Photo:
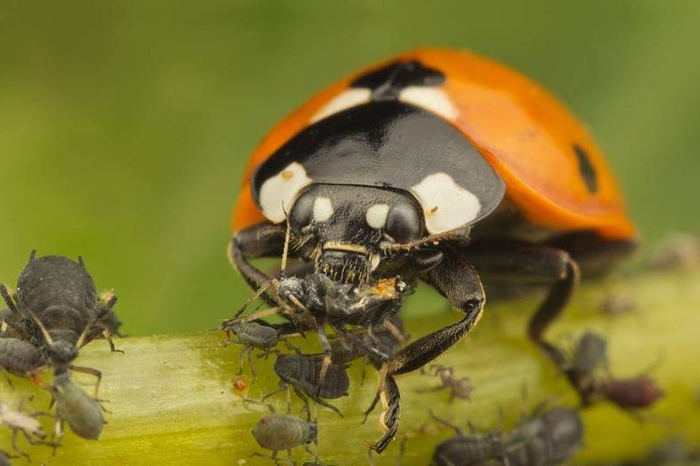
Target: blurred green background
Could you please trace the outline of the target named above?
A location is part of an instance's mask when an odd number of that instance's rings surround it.
[[[147,334],[209,329],[232,312],[248,293],[225,259],[230,209],[238,190],[240,173],[251,150],[275,122],[322,87],[371,61],[421,45],[431,44],[472,49],[518,68],[551,89],[590,126],[617,172],[647,244],[653,244],[666,230],[699,230],[700,172],[700,1],[443,1],[339,2],[317,1],[84,1],[38,2],[1,0],[0,11],[0,280],[13,284],[32,247],[45,254],[83,255],[100,288],[115,287],[126,334]]]

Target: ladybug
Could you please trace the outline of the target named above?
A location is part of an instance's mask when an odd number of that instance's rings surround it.
[[[233,215],[229,258],[251,287],[261,290],[271,277],[249,263],[250,258],[282,256],[289,228],[290,255],[307,264],[310,272],[321,273],[339,282],[360,286],[386,274],[427,282],[465,316],[458,322],[424,336],[398,352],[385,364],[384,377],[413,371],[434,359],[475,327],[483,312],[485,294],[482,281],[502,286],[539,285],[550,291],[529,322],[528,336],[556,362],[560,359],[555,349],[543,339],[545,330],[564,308],[581,275],[600,275],[635,248],[636,229],[626,212],[618,184],[601,151],[584,127],[552,94],[514,70],[470,52],[436,48],[425,48],[405,53],[347,77],[318,94],[277,125],[252,154]]]

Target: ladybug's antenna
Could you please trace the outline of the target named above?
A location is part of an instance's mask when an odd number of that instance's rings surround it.
[[[285,218],[286,228],[284,245],[281,266],[281,272],[284,272],[286,270],[288,253],[289,251],[289,247],[291,232],[291,226],[289,221],[289,217],[285,209]]]

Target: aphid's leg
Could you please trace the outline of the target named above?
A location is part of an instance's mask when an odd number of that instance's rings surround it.
[[[471,331],[478,322],[482,315],[485,298],[481,281],[474,268],[459,254],[455,252],[446,252],[442,262],[428,272],[424,278],[438,291],[446,297],[455,308],[465,313],[463,319],[456,323],[449,325],[431,333],[408,345],[392,356],[387,364],[387,374],[399,374],[413,371],[433,360]]]
[[[228,250],[229,260],[251,288],[256,290],[264,286],[272,278],[249,263],[249,259],[264,257],[279,257],[283,252],[286,233],[285,225],[281,224],[263,223],[235,232],[230,242]],[[269,304],[277,305],[277,286],[269,286],[261,297]]]
[[[460,427],[446,420],[441,418],[434,414],[432,410],[429,410],[429,414],[432,419],[445,426],[451,429],[455,430],[456,434],[461,436],[463,433]],[[470,423],[470,428],[474,429],[473,428],[473,427]]]
[[[287,385],[284,381],[280,381],[279,388],[265,395],[261,398],[262,403],[263,402],[267,399],[283,391],[289,390]],[[288,406],[288,410],[289,412],[289,408]]]
[[[19,429],[17,428],[12,428],[12,433],[11,444],[13,448],[13,450],[19,454],[20,455],[26,458],[28,462],[32,462],[31,461],[29,454],[21,450],[17,444],[17,434]]]
[[[236,375],[239,375],[243,374],[243,368],[245,356],[245,353],[251,349],[247,346],[244,346],[241,350],[239,354],[239,369]]]
[[[105,329],[106,330],[103,330],[102,334],[104,338],[108,343],[110,347],[111,352],[117,352],[122,354],[126,354],[124,350],[116,349],[116,348],[112,339],[112,334],[109,330]]]
[[[102,379],[102,374],[99,370],[92,368],[71,365],[69,368],[74,371],[89,374],[95,376],[97,379],[95,386],[95,392],[94,399],[100,398],[98,396],[99,387]]]
[[[308,399],[300,389],[294,388],[294,392],[299,398],[302,402],[304,406],[303,410],[306,414],[307,419],[311,419],[311,412],[309,403]]]
[[[380,423],[385,432],[375,443],[370,445],[370,449],[375,451],[380,454],[385,450],[397,432],[399,424],[400,406],[400,394],[394,378],[390,375],[386,375],[383,388],[380,394],[380,398],[383,406],[383,411],[380,417]]]
[[[479,270],[482,275],[498,282],[525,285],[536,285],[549,286],[549,293],[532,317],[528,326],[528,337],[545,351],[557,366],[561,368],[562,360],[561,351],[543,339],[547,328],[559,317],[572,295],[579,278],[579,270],[577,264],[566,251],[545,245],[501,241],[475,244],[467,251],[466,256]]]
[[[251,384],[255,384],[257,376],[252,356],[253,352],[252,346],[247,352],[247,359],[248,363],[251,373]]]

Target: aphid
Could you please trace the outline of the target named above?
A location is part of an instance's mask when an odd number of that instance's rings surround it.
[[[655,268],[661,269],[680,270],[687,270],[697,266],[700,262],[700,238],[697,234],[676,232],[668,235],[663,239],[650,258],[650,265]]]
[[[29,455],[18,447],[17,442],[17,434],[21,433],[27,442],[31,445],[39,444],[52,445],[51,443],[42,441],[47,437],[40,423],[32,416],[22,413],[22,404],[21,402],[18,410],[11,409],[7,404],[0,401],[0,425],[9,428],[12,432],[12,448],[19,454],[29,459]]]
[[[335,399],[347,395],[350,382],[345,365],[333,364],[328,366],[324,379],[320,379],[321,371],[323,367],[324,355],[280,354],[275,361],[274,370],[280,379],[281,389],[265,396],[263,400],[283,390],[288,389],[287,385],[291,386],[297,395],[304,403],[307,414],[310,414],[307,398],[311,398],[315,402],[336,412],[342,417],[342,413],[335,407],[322,399]]]
[[[469,400],[474,388],[469,377],[455,378],[453,368],[440,365],[431,365],[431,369],[434,370],[434,374],[440,378],[441,385],[429,390],[417,390],[420,392],[435,391],[445,389],[450,389],[450,402],[457,398],[465,399]]]
[[[23,339],[33,345],[47,363],[51,365],[56,375],[63,373],[70,369],[91,374],[97,377],[95,389],[96,396],[101,378],[101,372],[95,369],[75,366],[72,364],[78,354],[78,350],[95,336],[93,326],[110,320],[109,316],[117,299],[113,294],[106,303],[100,301],[93,281],[80,257],[77,263],[63,256],[46,256],[36,259],[34,250],[27,264],[19,276],[16,296],[4,285],[0,285],[0,292],[12,313],[4,321]],[[21,351],[11,345],[20,345],[12,342],[4,347],[9,356],[2,359],[10,365],[4,367],[14,372],[13,362],[17,362],[21,369],[27,369],[24,360],[11,357]],[[21,350],[24,357],[29,358],[27,346],[23,346]],[[107,335],[110,347],[114,349],[111,338]]]
[[[664,391],[651,379],[643,374],[634,378],[620,379],[610,376],[605,378],[600,382],[599,391],[603,397],[620,407],[627,410],[644,409],[650,408],[653,404],[665,395]]]
[[[270,354],[272,349],[280,342],[280,335],[278,330],[271,326],[260,324],[256,322],[238,322],[223,327],[228,336],[232,333],[238,340],[234,340],[228,337],[228,342],[242,346],[240,353],[239,371],[236,374],[242,374],[243,370],[243,360],[247,357],[249,367],[251,371],[252,380],[255,384],[256,377],[256,373],[252,357],[253,350],[258,349],[263,350],[263,355],[266,356]]]
[[[478,434],[465,434],[457,427],[438,418],[436,420],[456,430],[457,435],[437,445],[433,457],[433,463],[438,466],[480,466],[486,464],[504,464],[512,466],[555,466],[571,458],[580,448],[583,437],[583,424],[577,411],[563,408],[556,408],[541,414],[522,421],[507,434],[500,433]]]
[[[56,426],[56,433],[59,439],[63,437],[63,422],[67,423],[73,432],[83,438],[97,441],[101,433],[103,426],[106,422],[103,416],[103,409],[98,400],[90,396],[71,381],[69,372],[63,372],[56,376],[50,391],[56,404],[57,419]]]
[[[233,214],[229,259],[248,284],[273,306],[281,304],[278,282],[250,262],[259,257],[286,257],[306,263],[308,271],[361,290],[384,279],[402,278],[412,289],[420,281],[434,288],[462,313],[461,320],[424,335],[394,354],[386,363],[381,376],[408,373],[425,366],[470,332],[481,318],[486,298],[481,278],[503,285],[536,285],[549,291],[528,324],[528,337],[549,355],[551,348],[545,338],[546,331],[563,311],[581,276],[601,275],[636,247],[636,229],[625,210],[622,194],[603,154],[587,130],[558,100],[525,76],[476,54],[448,49],[424,48],[404,53],[348,76],[310,100],[275,127],[251,156]],[[328,353],[323,327],[334,322],[375,327],[399,310],[392,306],[371,312],[363,305],[349,306],[323,302],[320,310],[311,309],[324,350]]]
[[[552,466],[560,464],[574,456],[580,448],[582,443],[584,432],[583,424],[578,411],[565,408],[555,408],[540,415],[526,420],[518,425],[509,433],[506,445],[506,452],[507,464],[514,466]]]
[[[253,436],[261,447],[273,451],[269,456],[255,451],[251,456],[259,456],[272,459],[278,465],[282,462],[277,456],[280,451],[287,451],[291,462],[292,449],[301,445],[319,463],[318,457],[311,450],[308,444],[317,443],[318,429],[315,421],[307,420],[288,414],[277,414],[272,405],[266,405],[272,413],[260,419],[252,431]],[[245,401],[260,404],[261,403],[246,399]]]

